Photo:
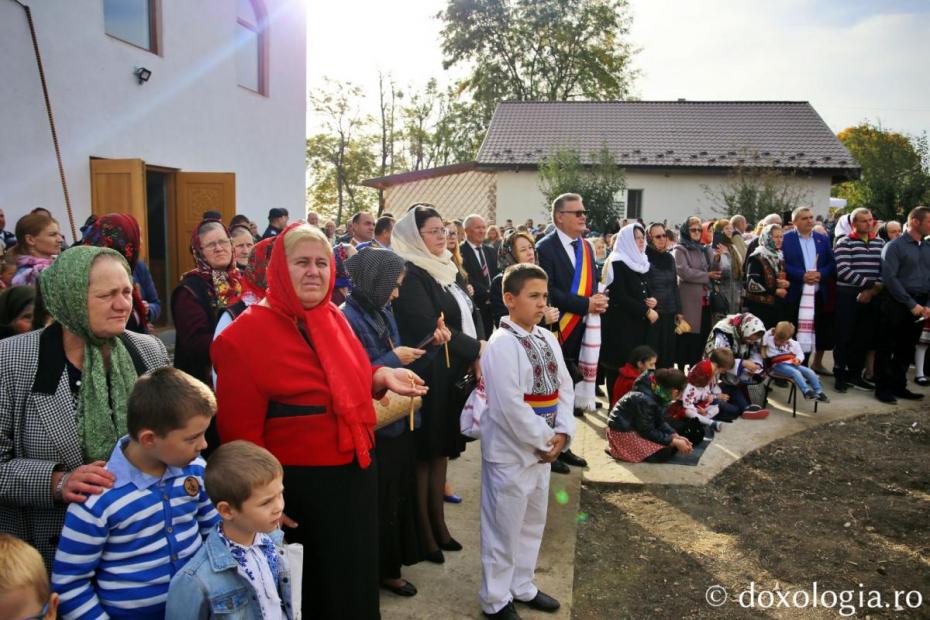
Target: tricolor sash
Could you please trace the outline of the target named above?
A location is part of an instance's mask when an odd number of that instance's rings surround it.
[[[575,253],[575,271],[570,289],[570,292],[578,296],[588,297],[592,295],[594,283],[594,259],[593,252],[588,243],[583,238],[579,238]],[[559,328],[559,343],[564,344],[571,336],[581,323],[583,315],[567,312],[560,313]]]
[[[550,394],[524,394],[524,402],[528,404],[538,416],[543,417],[546,421],[550,428],[554,428],[559,398],[559,393],[558,390]]]

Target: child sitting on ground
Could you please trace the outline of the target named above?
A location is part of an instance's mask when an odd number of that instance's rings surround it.
[[[481,534],[482,585],[480,592],[481,608],[487,618],[519,619],[514,600],[539,611],[554,612],[561,606],[556,599],[540,591],[533,582],[536,563],[546,520],[550,467],[574,435],[574,389],[557,340],[551,332],[538,325],[547,308],[548,282],[546,272],[536,265],[521,263],[508,267],[502,279],[503,298],[509,312],[488,342],[480,361],[487,397],[487,409],[481,420],[482,461],[480,530]]]
[[[127,403],[127,435],[118,440],[106,467],[116,476],[113,486],[98,495],[90,495],[85,502],[70,504],[52,568],[52,587],[61,597],[60,612],[65,619],[105,617],[143,619],[164,617],[169,581],[201,547],[202,541],[220,519],[204,489],[204,461],[198,454],[207,446],[204,436],[217,407],[213,393],[204,383],[173,367],[162,367],[138,378]]]
[[[709,358],[700,362],[691,368],[688,375],[688,384],[682,395],[682,414],[688,418],[696,419],[706,427],[711,427],[716,431],[722,430],[722,423],[733,421],[743,413],[738,406],[729,402],[729,396],[723,392],[718,385],[718,376],[728,372],[733,368],[735,361],[730,349],[718,348],[711,352]]]
[[[0,534],[0,618],[39,620],[55,620],[59,599],[57,594],[52,593],[43,560],[38,551],[25,542],[8,534]]]
[[[621,368],[611,391],[611,408],[621,398],[632,389],[637,378],[644,372],[648,370],[655,370],[657,359],[657,353],[647,345],[639,345],[632,350],[627,364]]]
[[[679,399],[686,384],[685,376],[680,370],[672,368],[646,372],[638,378],[632,391],[619,400],[609,414],[607,432],[608,452],[613,458],[633,463],[643,462],[660,462],[668,460],[678,453],[688,454],[692,452],[693,446],[703,441],[704,432],[700,425],[688,425],[688,431],[694,433],[690,436],[682,435],[671,426],[665,416],[667,407]]]
[[[802,364],[804,353],[798,341],[792,338],[795,333],[795,328],[793,324],[787,321],[781,321],[773,328],[768,330],[763,337],[763,354],[770,372],[788,379],[795,383],[806,399],[829,403],[829,399],[823,391],[821,383],[815,372]]]
[[[283,469],[275,457],[267,450],[250,442],[239,440],[222,445],[210,456],[204,477],[206,489],[222,519],[212,530],[202,546],[186,565],[171,581],[165,618],[184,620],[222,618],[230,614],[242,617],[289,620],[293,618],[290,575],[283,546],[283,534],[279,528],[283,513]]]

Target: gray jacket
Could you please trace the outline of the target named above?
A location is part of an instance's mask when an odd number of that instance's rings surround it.
[[[75,398],[70,389],[62,341],[62,327],[56,323],[47,328],[0,341],[0,530],[24,540],[39,550],[49,569],[55,553],[67,506],[53,502],[51,483],[52,471],[70,471],[83,464],[80,442],[77,434]],[[155,368],[170,365],[164,343],[152,336],[125,332],[120,337],[130,354],[137,372],[141,374]]]

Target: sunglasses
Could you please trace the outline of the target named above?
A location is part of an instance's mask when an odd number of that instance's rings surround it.
[[[654,239],[660,239],[667,238],[667,235],[664,233],[660,234],[656,234],[651,237]]]
[[[689,228],[689,232],[703,232],[703,229],[701,228]]]
[[[580,210],[572,211],[562,210],[564,211],[560,211],[560,213],[565,214],[569,214],[574,215],[577,217],[582,217],[586,216],[586,210]]]

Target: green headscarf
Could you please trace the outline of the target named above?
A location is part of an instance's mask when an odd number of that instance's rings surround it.
[[[119,338],[99,339],[90,330],[88,311],[88,290],[91,267],[98,256],[107,255],[119,261],[131,277],[128,264],[120,254],[112,249],[90,246],[76,246],[62,253],[39,277],[42,295],[51,316],[65,328],[84,340],[85,348],[77,412],[77,426],[83,454],[87,462],[108,459],[118,439],[127,432],[127,401],[137,376],[134,365],[127,349]],[[107,370],[101,348],[104,344],[110,346],[109,387]]]

